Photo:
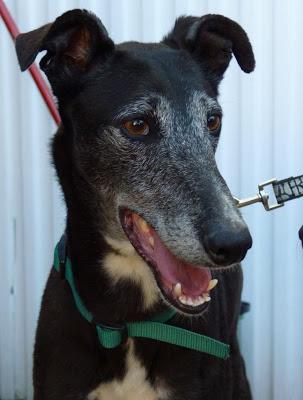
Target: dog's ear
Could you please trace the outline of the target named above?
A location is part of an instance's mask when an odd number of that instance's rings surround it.
[[[46,50],[47,52],[40,62],[40,67],[46,74],[52,84],[52,77],[55,76],[57,81],[61,79],[68,79],[74,74],[80,74],[88,69],[96,57],[106,58],[114,49],[114,44],[100,20],[93,14],[85,10],[75,9],[65,13],[53,22],[30,32],[21,34],[16,38],[16,50],[20,66],[22,71],[26,70],[34,61],[37,55],[41,51]]]
[[[248,73],[253,71],[255,66],[255,61],[253,51],[247,35],[240,25],[234,21],[221,15],[209,14],[200,18],[196,17],[182,17],[178,18],[173,29],[163,40],[164,43],[173,48],[178,49],[184,49],[191,53],[194,58],[218,85],[223,75],[229,64],[233,53],[239,65],[243,71]]]

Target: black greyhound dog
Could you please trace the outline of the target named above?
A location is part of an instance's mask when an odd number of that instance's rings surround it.
[[[47,51],[39,65],[47,76],[58,102],[62,123],[52,142],[53,160],[67,205],[66,231],[68,255],[72,266],[77,293],[95,320],[87,322],[79,312],[69,283],[55,269],[51,271],[43,298],[37,331],[34,355],[34,400],[98,399],[105,400],[215,400],[251,399],[251,395],[236,335],[242,284],[242,273],[239,264],[252,244],[251,236],[216,165],[215,153],[220,133],[222,112],[217,100],[219,84],[233,54],[242,70],[248,73],[254,69],[254,56],[247,35],[237,23],[221,15],[206,15],[202,17],[180,17],[171,32],[159,43],[146,43],[131,42],[114,44],[100,20],[87,10],[72,10],[57,18],[55,22],[17,37],[16,48],[21,70],[27,69],[40,51]],[[105,322],[111,326],[137,321],[147,321],[170,309],[177,311],[168,324],[203,334],[230,345],[231,355],[226,361],[205,353],[150,339],[128,337],[118,346],[112,349],[100,346],[93,321]]]

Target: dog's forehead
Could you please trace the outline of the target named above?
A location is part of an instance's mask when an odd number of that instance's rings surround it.
[[[90,81],[87,88],[82,92],[81,99],[82,105],[85,109],[86,104],[94,104],[97,112],[99,103],[103,114],[112,119],[119,114],[134,114],[138,112],[147,112],[161,105],[168,104],[175,110],[188,108],[193,99],[199,104],[199,99],[203,99],[200,105],[204,104],[207,99],[214,101],[216,97],[212,91],[211,87],[199,66],[186,51],[175,50],[160,44],[131,43],[118,44],[116,54],[108,61],[106,74],[102,69],[95,79]]]
[[[109,124],[120,115],[126,117],[136,116],[157,109],[162,105],[162,114],[166,116],[171,110],[176,115],[194,114],[196,110],[207,110],[209,103],[216,103],[216,97],[206,76],[199,64],[193,60],[188,52],[181,50],[175,50],[161,44],[124,43],[117,46],[115,53],[106,64],[95,71],[88,79],[80,94],[70,101],[73,118],[78,119],[79,115],[86,120],[93,121],[96,126]]]
[[[176,90],[190,87],[198,89],[199,88],[209,91],[210,87],[207,83],[207,81],[200,66],[194,60],[187,51],[173,49],[165,45],[158,43],[145,43],[130,42],[124,43],[117,46],[118,51],[124,52],[125,59],[131,61],[127,67],[134,68],[136,64],[144,69],[144,76],[137,75],[138,84],[140,84],[140,78],[144,79],[146,84],[148,84],[147,80],[152,84],[154,84],[166,91],[171,91],[176,92]]]

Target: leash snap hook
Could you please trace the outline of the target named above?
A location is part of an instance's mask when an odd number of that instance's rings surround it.
[[[243,199],[241,199],[241,200],[235,197],[234,198],[236,202],[237,207],[240,208],[254,204],[260,202],[262,202],[262,198],[259,193],[258,195],[249,198]]]
[[[262,200],[263,205],[266,211],[271,211],[273,210],[281,207],[285,205],[284,204],[283,202],[279,203],[277,202],[273,204],[269,204],[269,194],[265,192],[264,187],[270,185],[272,185],[277,182],[277,178],[273,178],[269,180],[262,183],[258,185],[259,193],[260,196]]]
[[[271,211],[280,207],[285,206],[283,202],[279,203],[277,202],[273,204],[269,204],[269,194],[263,189],[267,186],[272,185],[277,182],[277,178],[274,178],[259,184],[258,187],[259,193],[255,196],[249,198],[243,199],[239,199],[235,197],[234,198],[236,202],[237,207],[240,208],[251,205],[257,203],[262,203],[266,211]]]

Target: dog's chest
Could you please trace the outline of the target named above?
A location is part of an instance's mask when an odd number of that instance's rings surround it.
[[[87,399],[90,400],[169,400],[169,391],[164,385],[159,382],[153,387],[147,378],[147,372],[146,370],[140,361],[135,355],[133,342],[131,340],[126,359],[126,372],[124,378],[121,380],[115,380],[106,383],[102,383],[90,393]]]

